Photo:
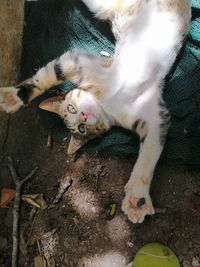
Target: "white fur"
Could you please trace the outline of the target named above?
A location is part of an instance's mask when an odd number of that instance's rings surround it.
[[[117,21],[113,20],[113,27],[117,27],[116,32],[120,32],[120,37],[113,60],[113,63],[109,71],[105,73],[102,83],[106,80],[108,84],[108,89],[101,104],[106,114],[107,114],[123,127],[131,129],[133,123],[138,117],[147,121],[149,127],[146,139],[140,150],[139,156],[135,165],[129,181],[126,187],[126,196],[123,202],[122,208],[132,222],[142,222],[146,214],[153,214],[154,212],[149,194],[149,190],[154,169],[162,150],[162,146],[160,142],[160,133],[159,100],[161,96],[160,88],[163,80],[174,62],[178,50],[182,44],[182,35],[183,21],[182,14],[171,10],[163,9],[161,12],[158,7],[158,1],[153,0],[151,1],[142,1],[136,15],[122,14],[116,17]],[[91,1],[83,0],[92,11],[98,12],[100,8],[100,3],[106,7],[114,1]],[[144,197],[146,201],[147,207],[136,208],[132,207],[129,202],[132,197],[140,198]],[[186,24],[190,17],[190,12],[185,19]],[[142,177],[148,178],[146,183],[142,182]],[[123,27],[124,31],[117,30]]]
[[[140,119],[147,123],[146,137],[140,147],[139,155],[129,180],[125,188],[126,194],[122,208],[132,222],[142,222],[147,214],[153,214],[154,212],[149,192],[154,169],[164,146],[160,140],[162,133],[160,127],[162,119],[159,113],[162,108],[158,105],[161,99],[162,85],[164,79],[172,65],[182,44],[182,35],[186,34],[189,26],[190,12],[188,5],[189,0],[176,0],[177,2],[150,0],[83,0],[90,10],[95,13],[101,18],[109,18],[112,22],[112,28],[117,40],[115,53],[107,67],[100,58],[93,57],[77,51],[73,53],[67,52],[60,57],[59,64],[66,78],[80,84],[87,92],[82,91],[83,96],[78,104],[78,113],[68,118],[68,124],[73,126],[80,122],[81,112],[90,112],[94,115],[88,123],[92,125],[99,120],[104,122],[108,125],[118,125],[132,130],[134,122]],[[55,76],[55,60],[37,72],[31,80],[35,87],[33,98],[52,86],[62,82]],[[60,114],[64,119],[67,105],[76,98],[79,90],[75,90],[71,95],[67,94],[60,108]],[[4,100],[4,90],[0,95],[0,109],[16,111],[23,103],[19,98],[19,106],[10,107]],[[140,207],[130,205],[133,199],[140,199],[145,198],[145,204]],[[99,99],[91,85],[98,90],[101,88]],[[10,91],[16,99],[16,92],[11,87]],[[142,132],[137,131],[142,139]]]

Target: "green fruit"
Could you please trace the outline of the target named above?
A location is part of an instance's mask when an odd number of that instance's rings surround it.
[[[173,251],[166,246],[163,245],[158,243],[151,243],[142,247],[137,253],[134,260],[134,267],[180,267],[179,261]]]

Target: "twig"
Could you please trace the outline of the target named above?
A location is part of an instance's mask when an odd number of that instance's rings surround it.
[[[25,178],[21,180],[19,176],[17,175],[12,158],[10,157],[8,157],[8,166],[9,168],[16,187],[16,193],[14,202],[13,215],[13,239],[12,258],[12,263],[11,267],[17,267],[17,263],[18,259],[17,257],[19,242],[18,235],[19,237],[19,219],[20,205],[20,201],[22,188],[25,182],[26,182],[34,175],[38,168],[37,167],[32,170]]]
[[[60,183],[60,186],[58,192],[53,201],[53,204],[57,204],[61,199],[66,190],[71,186],[73,180],[72,179],[70,176],[65,176],[67,177],[64,177]]]
[[[40,243],[37,239],[37,244],[40,257],[41,255],[42,257],[42,252],[41,248]]]
[[[35,208],[34,207],[35,211],[32,221],[31,226],[29,232],[29,233],[27,240],[27,244],[26,242],[27,247],[28,247],[30,240],[32,234],[33,228],[37,214],[37,209]]]
[[[51,148],[52,146],[52,144],[53,140],[51,135],[48,135],[47,142],[47,147]]]

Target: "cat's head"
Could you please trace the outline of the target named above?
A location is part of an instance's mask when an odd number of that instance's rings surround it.
[[[110,127],[109,121],[103,110],[99,104],[95,96],[89,92],[82,89],[77,88],[68,92],[65,97],[52,97],[44,101],[40,104],[40,108],[48,111],[56,113],[63,119],[64,123],[71,132],[71,137],[68,148],[68,154],[72,154],[76,152],[80,148],[89,140],[97,136],[102,134],[107,131]]]

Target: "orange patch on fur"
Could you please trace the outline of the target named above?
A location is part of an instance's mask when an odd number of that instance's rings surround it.
[[[147,184],[149,180],[146,176],[141,176],[141,178],[140,178],[143,184]]]
[[[139,198],[132,196],[130,200],[129,201],[132,206],[136,208],[137,206],[137,204],[139,200]]]
[[[15,99],[13,97],[11,93],[7,92],[4,94],[4,96],[6,100],[9,104],[14,105],[17,103]]]
[[[10,103],[11,105],[15,105],[17,103],[15,99],[11,98],[13,99],[10,99]]]

